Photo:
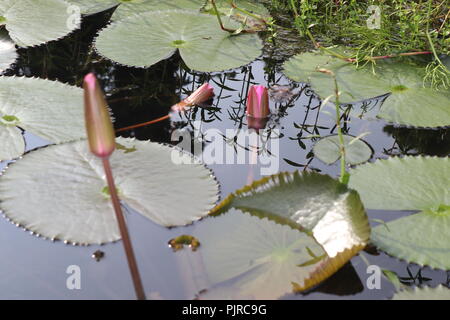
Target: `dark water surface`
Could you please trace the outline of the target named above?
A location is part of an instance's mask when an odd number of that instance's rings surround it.
[[[62,40],[35,48],[19,50],[20,58],[8,75],[31,76],[53,79],[79,86],[83,75],[89,71],[95,70],[103,84],[116,120],[116,129],[165,115],[171,106],[205,81],[214,86],[216,94],[213,104],[218,110],[205,110],[195,108],[185,115],[175,117],[174,122],[166,121],[125,133],[122,135],[172,144],[171,135],[175,128],[192,129],[193,123],[200,124],[202,129],[215,128],[224,133],[228,130],[246,130],[247,124],[244,114],[246,93],[250,84],[259,84],[272,87],[276,84],[290,86],[294,95],[282,103],[271,101],[272,117],[267,126],[279,147],[275,164],[279,171],[315,170],[337,177],[339,164],[328,166],[313,157],[310,149],[317,138],[307,137],[335,133],[333,117],[319,110],[320,102],[305,84],[292,83],[280,73],[282,59],[268,47],[263,57],[248,66],[224,73],[196,74],[185,70],[177,56],[144,70],[118,66],[97,56],[89,47],[96,30],[106,24],[108,13],[87,18],[81,30]],[[0,222],[0,299],[135,299],[122,245],[120,242],[99,246],[80,247],[38,238],[29,234],[2,218]],[[190,234],[197,225],[212,223],[205,219],[191,226],[168,229],[159,226],[129,209],[127,219],[145,288],[150,299],[191,299],[202,288],[202,280],[189,279],[189,255],[196,254],[186,250],[175,253],[166,245],[170,238],[184,234]],[[366,286],[368,263],[396,272],[400,277],[409,277],[408,269],[415,276],[420,268],[378,252],[363,252],[323,284],[305,294],[289,294],[284,299],[383,299],[391,297],[395,287],[383,278],[380,289],[368,290]],[[374,153],[372,160],[392,155],[425,154],[444,156],[449,154],[450,138],[448,130],[416,130],[391,126],[381,121],[368,121],[351,117],[351,121],[345,123],[345,132],[355,136],[370,131],[364,139],[373,147]],[[251,181],[260,178],[263,165],[259,164],[212,164],[208,166],[214,173],[220,184],[222,198]],[[421,275],[429,280],[419,277],[409,283],[418,285],[421,280],[430,285],[449,282],[446,272],[422,267]],[[66,289],[67,269],[68,265],[78,265],[81,269],[81,290]],[[369,218],[388,221],[411,213],[368,211]],[[229,140],[228,147],[223,151],[250,157],[250,152]],[[45,141],[26,133],[27,151],[45,145]],[[98,262],[90,256],[98,249],[106,255]],[[371,106],[377,110],[378,106],[374,101]],[[217,217],[213,223],[220,223]]]

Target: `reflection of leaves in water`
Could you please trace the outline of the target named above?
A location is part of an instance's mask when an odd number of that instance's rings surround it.
[[[422,285],[426,282],[430,281],[433,279],[423,276],[422,277],[422,272],[423,268],[419,268],[415,275],[414,275],[409,266],[408,265],[406,269],[408,276],[406,277],[398,277],[401,283],[409,286],[414,285]]]
[[[433,130],[427,129],[416,129],[392,126],[392,124],[384,127],[383,131],[393,137],[396,143],[396,147],[385,152],[389,155],[395,155],[399,154],[406,155],[420,155],[443,156],[448,156],[450,153],[450,128],[445,128]]]

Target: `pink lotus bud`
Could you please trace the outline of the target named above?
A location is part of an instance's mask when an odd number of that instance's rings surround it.
[[[97,156],[103,158],[110,156],[113,152],[115,148],[115,134],[108,108],[103,92],[99,85],[98,81],[93,73],[90,73],[85,76],[83,85],[84,91],[85,120],[88,140],[91,152]]]
[[[190,95],[182,101],[172,107],[173,112],[174,111],[183,111],[185,108],[203,103],[211,99],[214,95],[214,88],[210,85],[207,83],[205,83],[202,85]]]
[[[259,85],[252,85],[249,90],[247,98],[246,113],[249,116],[256,118],[264,118],[268,117],[270,113],[269,104],[268,90],[266,87]]]
[[[247,98],[246,112],[247,116],[248,127],[258,130],[264,128],[267,122],[268,118],[270,114],[269,103],[268,90],[266,87],[259,85],[252,85],[249,90]]]

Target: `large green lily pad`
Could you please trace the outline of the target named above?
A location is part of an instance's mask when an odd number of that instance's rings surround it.
[[[0,146],[0,160],[7,160],[18,157],[24,153],[25,147],[19,127],[53,143],[60,143],[85,137],[83,106],[83,93],[82,89],[53,81],[33,78],[0,77],[0,134],[2,138]]]
[[[296,173],[283,173],[260,180],[230,195],[210,213],[219,221],[198,226],[195,235],[202,244],[200,251],[204,258],[205,268],[212,286],[226,282],[240,298],[249,297],[260,299],[273,299],[293,291],[302,291],[319,283],[335,272],[355,254],[364,247],[369,237],[370,229],[366,214],[357,194],[330,177],[314,173]]]
[[[294,81],[305,82],[309,82],[316,93],[323,99],[332,96],[331,100],[334,101],[335,87],[333,77],[317,70],[324,69],[332,71],[335,75],[337,80],[340,93],[340,103],[349,103],[371,98],[385,94],[389,92],[384,85],[383,81],[379,79],[379,76],[375,75],[369,70],[360,71],[352,64],[341,59],[319,51],[299,54],[288,60],[284,65],[285,74]],[[346,52],[343,48],[340,51]]]
[[[357,67],[343,60],[323,52],[299,53],[284,64],[285,74],[294,81],[309,82],[316,93],[323,99],[330,96],[334,101],[335,91],[333,76],[317,71],[321,69],[328,69],[335,74],[339,87],[341,103],[349,103],[368,99],[390,93],[390,97],[386,98],[377,116],[390,122],[417,127],[444,127],[450,125],[450,91],[430,89],[429,84],[423,82],[424,74],[424,68],[411,64],[394,61],[388,61],[378,62],[375,68],[370,63],[365,66]]]
[[[378,117],[382,118],[390,122],[417,127],[441,127],[450,126],[450,92],[443,90],[435,90],[428,87],[424,87],[423,79],[424,75],[424,68],[420,68],[415,66],[403,63],[385,63],[379,65],[378,69],[391,94],[382,105]]]
[[[351,178],[349,184],[350,188],[357,190],[366,208],[370,209],[389,210],[426,210],[437,207],[441,204],[450,204],[450,194],[448,184],[450,177],[450,158],[424,157],[416,157],[408,156],[403,158],[396,157],[385,160],[378,160],[374,163],[366,164],[358,167],[350,171]]]
[[[50,146],[31,152],[10,166],[0,179],[0,208],[9,219],[29,230],[48,238],[65,240],[69,242],[87,244],[98,244],[118,240],[120,236],[108,191],[101,160],[89,153],[87,140],[73,142]],[[218,186],[210,171],[197,162],[193,161],[192,156],[170,147],[151,142],[120,138],[116,141],[121,144],[110,159],[120,199],[154,222],[166,226],[185,225],[201,218],[214,206],[218,197]],[[173,158],[192,162],[190,164],[174,164]]]
[[[450,158],[422,157],[405,157],[379,161],[361,166],[351,171],[350,186],[358,191],[366,207],[371,209],[394,210],[421,210],[422,212],[404,217],[378,226],[373,229],[371,241],[378,247],[389,254],[407,261],[442,269],[450,270],[450,236],[448,230],[450,230],[450,192],[448,187],[450,179]]]
[[[423,212],[400,218],[378,226],[373,229],[371,241],[380,249],[395,257],[423,266],[426,265],[435,268],[446,270],[450,270],[450,207],[442,207],[431,210],[427,210]]]
[[[124,65],[139,67],[148,67],[171,56],[178,50],[182,58],[188,67],[194,70],[208,72],[234,68],[250,63],[261,54],[262,43],[255,34],[243,34],[234,36],[220,29],[216,17],[186,10],[165,10],[163,11],[146,12],[114,23],[102,30],[96,40],[96,48],[100,54],[112,60]]]
[[[12,40],[19,46],[26,47],[39,45],[54,40],[60,39],[80,26],[80,13],[76,10],[71,10],[70,4],[62,0],[2,0],[2,4],[0,7],[0,14]]]

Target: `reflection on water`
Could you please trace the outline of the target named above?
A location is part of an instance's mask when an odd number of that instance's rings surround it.
[[[103,85],[116,120],[115,127],[119,128],[164,116],[172,105],[206,81],[214,86],[216,95],[212,108],[194,107],[184,114],[175,115],[173,119],[123,133],[128,136],[173,144],[181,142],[171,140],[174,129],[197,133],[190,136],[190,145],[200,144],[204,148],[213,141],[206,133],[214,128],[223,138],[223,153],[238,158],[259,159],[265,156],[276,162],[278,171],[315,170],[334,176],[338,175],[338,164],[327,166],[314,157],[311,151],[312,145],[322,136],[335,133],[335,122],[329,108],[320,108],[320,102],[306,85],[291,82],[280,73],[280,60],[269,60],[271,48],[267,48],[264,57],[248,66],[227,73],[199,74],[185,70],[176,56],[145,70],[118,66],[97,56],[89,45],[97,29],[105,24],[109,16],[109,12],[85,19],[82,29],[63,40],[39,47],[19,50],[20,58],[15,66],[7,75],[31,76],[55,79],[78,86],[85,73],[92,70],[96,72]],[[71,246],[38,238],[20,230],[5,219],[0,219],[0,299],[134,299],[134,294],[125,257],[121,243],[85,247]],[[204,285],[190,251],[184,250],[174,253],[167,244],[169,240],[181,235],[191,235],[197,226],[211,223],[209,218],[190,226],[169,229],[158,226],[128,208],[126,215],[147,296],[154,299],[174,299],[193,298]],[[381,121],[363,120],[343,112],[344,132],[356,136],[366,132],[371,132],[364,138],[375,150],[374,158],[397,154],[418,154],[449,155],[449,131],[414,130],[389,126]],[[287,299],[387,298],[393,293],[393,286],[383,277],[381,290],[365,290],[367,260],[385,269],[392,270],[401,276],[408,277],[407,264],[382,254],[374,255],[363,252],[364,260],[357,256],[344,268],[323,284],[303,295],[286,295]],[[279,95],[271,102],[271,117],[262,135],[266,137],[267,147],[260,141],[257,146],[239,143],[239,133],[247,130],[245,111],[246,94],[251,84],[260,84],[273,88],[271,93]],[[252,181],[261,178],[262,161],[240,163],[235,161],[230,164],[218,163],[209,164],[220,183],[222,197]],[[81,290],[67,290],[67,268],[72,265],[80,266],[81,273]],[[420,275],[432,279],[427,282],[433,285],[447,281],[446,273],[423,268]],[[401,215],[389,212],[371,211],[368,218],[388,221]],[[45,141],[26,133],[27,150],[44,145]],[[104,252],[103,258],[98,262],[91,256],[98,250]],[[373,110],[376,106],[363,102],[359,107]],[[220,224],[220,216],[213,223]]]

